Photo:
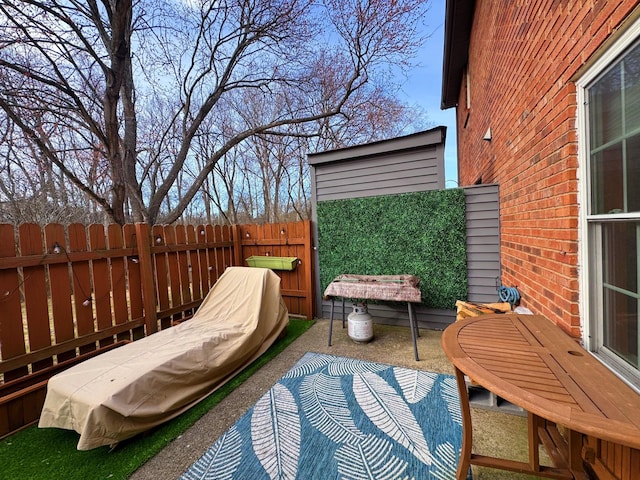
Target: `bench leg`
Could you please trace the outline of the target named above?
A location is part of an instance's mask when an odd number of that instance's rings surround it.
[[[415,361],[419,361],[418,349],[417,346],[416,335],[420,336],[419,335],[416,319],[414,317],[412,305],[409,301],[408,304],[408,311],[411,331],[414,350]]]
[[[328,346],[330,347],[332,343],[332,329],[333,325],[334,309],[334,304],[335,300],[332,296],[331,299],[330,320],[329,332],[328,341]]]

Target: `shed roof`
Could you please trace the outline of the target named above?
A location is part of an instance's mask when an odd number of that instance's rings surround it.
[[[469,42],[474,12],[475,0],[446,0],[445,19],[444,46],[441,104],[441,108],[445,109],[457,106],[464,70],[468,62]]]
[[[308,154],[307,159],[310,166],[338,161],[351,160],[360,157],[368,157],[385,153],[423,147],[426,145],[444,144],[446,137],[446,126],[439,126],[432,129],[404,136],[348,147]]]

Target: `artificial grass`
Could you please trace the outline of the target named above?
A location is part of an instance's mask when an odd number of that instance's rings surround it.
[[[107,446],[87,451],[77,451],[78,434],[73,431],[58,429],[39,429],[35,426],[30,427],[7,438],[0,442],[0,480],[17,479],[42,480],[60,479],[71,480],[126,479],[139,467],[159,452],[236,388],[282,351],[312,325],[313,321],[290,319],[286,332],[286,336],[272,345],[269,350],[221,388],[180,416],[148,432],[121,443],[111,452]]]

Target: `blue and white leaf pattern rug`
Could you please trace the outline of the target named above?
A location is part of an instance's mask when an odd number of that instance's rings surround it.
[[[454,479],[460,452],[462,433],[460,405],[455,379],[451,376],[317,353],[308,353],[224,434],[181,476],[183,480],[208,479],[223,480],[294,479],[393,480]]]

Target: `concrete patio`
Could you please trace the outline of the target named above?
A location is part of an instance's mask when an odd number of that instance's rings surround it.
[[[418,342],[420,361],[415,362],[410,332],[407,327],[398,327],[375,324],[374,329],[374,340],[366,344],[357,344],[348,337],[346,329],[342,329],[339,322],[334,323],[333,346],[327,347],[329,321],[320,320],[277,357],[233,392],[159,454],[144,465],[131,476],[131,480],[176,479],[203,454],[205,450],[273,385],[305,353],[310,351],[357,358],[442,373],[453,373],[452,367],[440,347],[441,331],[421,330]],[[526,461],[527,457],[526,417],[481,409],[471,408],[474,425],[474,452]],[[474,480],[531,479],[537,477],[474,467]]]

